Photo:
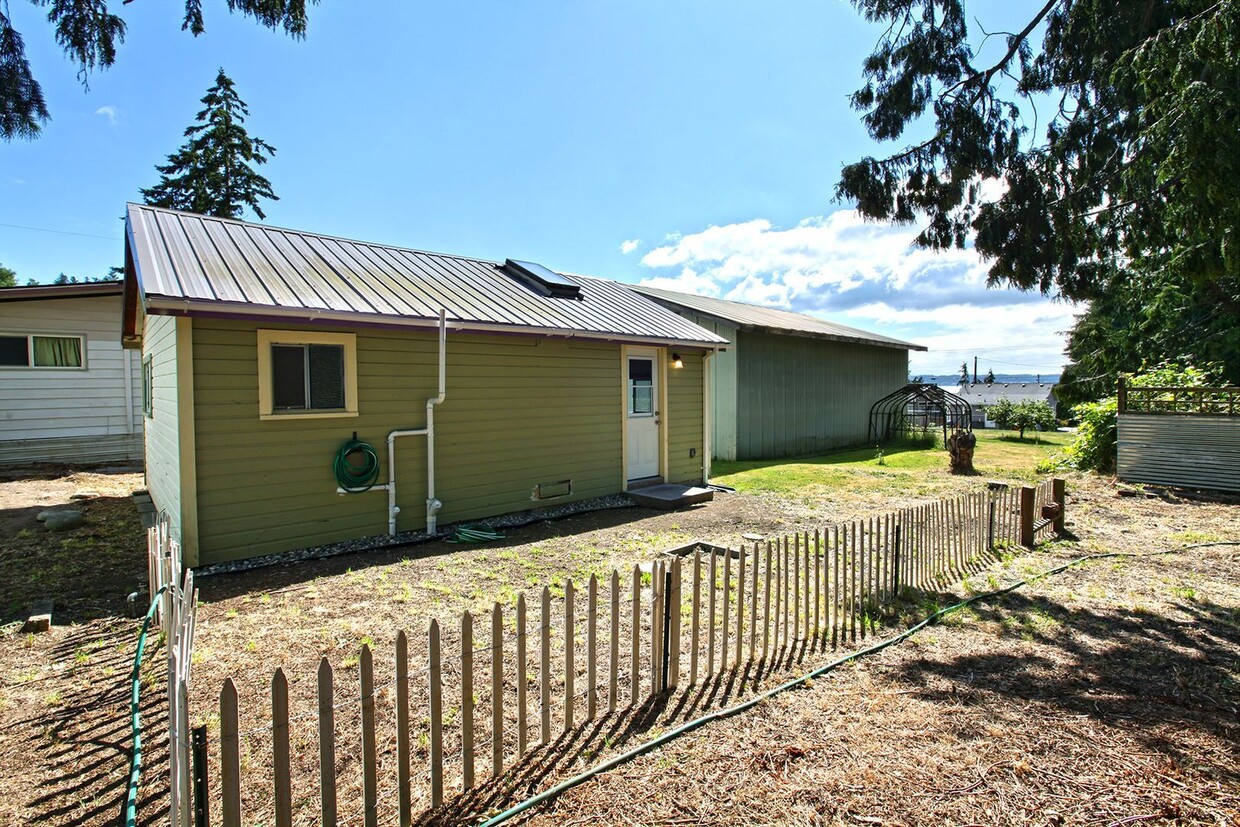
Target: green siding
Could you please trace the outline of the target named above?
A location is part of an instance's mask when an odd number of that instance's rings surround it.
[[[841,343],[812,338],[741,331],[737,341],[737,459],[771,458],[809,454],[842,446],[859,444],[867,438],[869,409],[879,398],[903,386],[907,380],[907,351],[903,349]]]
[[[387,492],[338,496],[331,466],[335,452],[355,432],[379,451],[386,481],[386,434],[393,429],[424,427],[426,398],[436,393],[437,343],[434,332],[357,331],[359,416],[342,418],[259,420],[256,324],[197,319],[193,334],[200,560],[202,564],[387,533]],[[532,500],[534,485],[572,478],[574,500],[615,493],[621,486],[621,381],[619,345],[526,337],[489,337],[448,332],[447,398],[436,410],[436,496],[443,501],[440,524],[565,502]],[[673,423],[669,451],[681,450],[685,458],[671,461],[677,476],[700,474],[701,434],[700,357],[685,353],[686,367],[669,385]],[[412,436],[397,440],[398,530],[424,529],[426,437]],[[698,445],[698,457],[687,459],[690,443]]]
[[[668,465],[666,478],[669,482],[687,484],[700,484],[703,480],[704,463],[703,444],[703,399],[702,394],[703,352],[679,350],[685,366],[681,369],[667,370],[667,431]],[[695,455],[689,456],[691,448]]]
[[[167,514],[170,521],[170,533],[178,542],[182,541],[181,479],[176,348],[176,327],[187,322],[168,316],[145,316],[142,357],[152,359],[153,378],[152,387],[152,416],[144,420],[144,437],[146,484],[156,508]]]

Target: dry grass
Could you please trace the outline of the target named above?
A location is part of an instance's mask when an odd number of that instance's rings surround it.
[[[960,616],[870,660],[682,739],[579,788],[530,816],[538,822],[575,823],[1231,823],[1236,819],[1240,571],[1234,552],[1218,550],[1168,558],[1097,563],[1025,589],[1000,604]],[[270,734],[265,724],[272,671],[283,666],[291,684],[297,823],[313,823],[318,790],[313,677],[320,656],[335,664],[342,823],[359,823],[357,652],[363,642],[375,649],[380,733],[380,822],[395,823],[392,649],[397,630],[410,631],[415,742],[415,813],[426,805],[423,632],[431,616],[447,621],[447,649],[459,653],[454,618],[526,594],[534,621],[542,584],[561,589],[564,575],[582,586],[589,575],[624,569],[695,537],[734,546],[744,531],[769,535],[814,527],[918,499],[893,482],[891,469],[860,464],[848,481],[812,501],[743,494],[721,498],[709,507],[668,515],[641,510],[605,512],[530,526],[484,548],[431,545],[203,579],[191,709],[217,742],[216,698],[224,677],[237,679],[241,696],[247,824],[270,822]],[[6,747],[0,768],[0,823],[102,824],[114,822],[128,751],[124,679],[136,625],[114,613],[35,638],[11,634],[0,640],[0,666],[7,675],[0,716]],[[512,767],[503,777],[420,817],[436,823],[468,823],[688,719],[831,659],[832,653],[797,648],[757,672],[752,666],[675,696],[576,727]],[[1190,542],[1240,539],[1240,507],[1184,500],[1120,498],[1104,480],[1071,479],[1073,542],[1006,558],[960,587],[960,595],[1087,551],[1151,549]],[[141,821],[161,820],[159,774],[167,753],[159,738],[162,682],[157,658],[148,664],[145,687],[148,751]],[[479,780],[489,769],[489,694],[478,685]],[[954,478],[933,469],[924,472],[937,494],[976,489],[983,480]],[[888,621],[893,629],[951,595],[932,595]],[[489,623],[478,619],[475,646],[489,643]],[[458,752],[457,718],[449,729],[448,754]],[[490,661],[485,650],[474,661],[481,680]],[[556,614],[556,653],[562,651],[562,619]],[[459,790],[459,757],[447,780]]]

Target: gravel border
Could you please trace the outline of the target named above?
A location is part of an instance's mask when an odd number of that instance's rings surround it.
[[[615,494],[607,496],[458,523],[440,530],[432,535],[422,531],[400,532],[394,537],[385,534],[377,535],[274,554],[202,566],[194,569],[195,578],[248,571],[273,566],[327,558],[348,554],[382,550],[417,545],[450,537],[457,524],[493,528],[518,528],[538,522],[556,520],[583,513],[639,506],[636,502],[625,494]]]

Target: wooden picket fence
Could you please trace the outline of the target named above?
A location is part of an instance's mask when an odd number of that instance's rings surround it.
[[[169,766],[170,820],[171,827],[189,827],[194,823],[191,790],[192,775],[188,688],[196,622],[197,591],[193,571],[184,567],[179,543],[171,539],[167,517],[162,515],[148,531],[148,584],[151,603],[159,600],[155,615],[167,647],[167,699],[170,754]]]
[[[448,628],[432,620],[425,637],[425,657],[411,663],[409,635],[396,634],[393,678],[377,688],[372,648],[364,644],[357,660],[357,691],[341,699],[333,666],[323,657],[316,678],[314,711],[290,716],[290,679],[278,668],[271,681],[270,720],[242,731],[237,688],[229,678],[219,694],[219,796],[210,809],[225,827],[257,822],[343,824],[412,823],[415,815],[479,784],[479,774],[499,778],[541,748],[605,716],[630,714],[667,699],[683,687],[699,688],[743,674],[740,691],[753,691],[761,678],[788,668],[811,653],[852,644],[875,634],[880,618],[914,593],[941,590],[988,564],[997,548],[1019,543],[1024,533],[1062,529],[1062,507],[1056,520],[1036,516],[1044,504],[1063,503],[1063,482],[1024,489],[999,488],[732,549],[700,544],[665,555],[648,566],[588,579],[581,591],[571,579],[563,581],[561,595],[544,586],[534,608],[521,593],[509,610],[497,603],[480,618],[467,611]],[[337,736],[346,729],[360,734],[358,740],[338,745]],[[305,759],[317,748],[317,772],[312,774]],[[477,641],[475,623],[489,630]],[[356,716],[345,725],[337,714]]]

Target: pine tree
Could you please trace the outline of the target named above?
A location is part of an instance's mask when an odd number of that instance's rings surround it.
[[[970,383],[970,375],[968,363],[967,362],[962,362],[958,381],[958,385],[962,386]]]
[[[983,380],[985,384],[994,384],[995,380],[995,376],[992,369],[988,369],[987,375]]]
[[[186,143],[168,158],[168,164],[155,166],[162,179],[154,187],[140,189],[146,204],[229,218],[240,218],[247,206],[261,219],[265,218],[259,199],[279,200],[272,190],[270,182],[255,170],[254,165],[264,164],[277,150],[263,140],[250,137],[243,125],[249,109],[238,95],[232,80],[220,69],[214,84],[201,100],[205,108],[196,115],[196,123],[185,130]]]

